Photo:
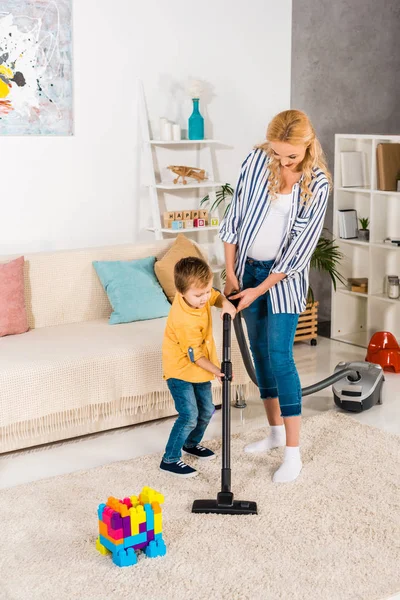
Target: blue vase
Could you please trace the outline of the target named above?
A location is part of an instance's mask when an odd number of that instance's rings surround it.
[[[188,128],[189,130],[189,140],[204,140],[204,119],[201,115],[199,111],[199,99],[193,98],[193,110],[192,114],[189,118]]]

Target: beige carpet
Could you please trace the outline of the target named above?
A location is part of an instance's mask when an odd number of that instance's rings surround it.
[[[304,469],[300,477],[294,484],[272,485],[271,475],[280,463],[281,448],[268,455],[250,456],[242,452],[244,444],[266,433],[266,429],[235,436],[232,441],[233,489],[237,499],[257,500],[260,515],[244,517],[191,515],[191,502],[197,498],[215,497],[219,484],[220,460],[201,464],[201,477],[181,481],[158,471],[159,456],[150,456],[42,481],[0,492],[1,536],[0,565],[0,598],[8,600],[117,600],[129,598],[140,600],[275,600],[283,598],[289,600],[379,600],[400,590],[400,438],[357,423],[350,416],[331,412],[304,419],[302,441]],[[95,549],[98,504],[111,495],[122,497],[138,493],[143,485],[150,485],[165,494],[164,527],[167,557],[154,559],[141,559],[136,566],[121,569],[113,565],[110,556],[101,556]],[[210,446],[219,451],[221,442],[215,440]]]

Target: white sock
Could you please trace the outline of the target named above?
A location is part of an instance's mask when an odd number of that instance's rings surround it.
[[[273,483],[285,483],[293,481],[297,478],[300,473],[302,468],[302,464],[299,447],[289,447],[285,446],[284,460],[282,464],[277,471],[273,474]]]
[[[284,446],[286,442],[286,436],[284,424],[279,426],[271,426],[271,430],[269,435],[265,438],[259,441],[250,444],[245,446],[245,452],[250,453],[254,453],[268,451],[272,449],[277,447]]]

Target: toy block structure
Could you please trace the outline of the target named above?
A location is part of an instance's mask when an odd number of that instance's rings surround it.
[[[199,218],[204,219],[207,223],[208,219],[208,211],[206,210],[200,209],[199,212]]]
[[[153,558],[166,555],[166,547],[162,535],[162,512],[161,505],[164,501],[164,496],[152,488],[144,487],[139,495],[125,498],[123,500],[112,497],[108,498],[107,503],[103,503],[98,506],[99,535],[96,542],[96,549],[103,555],[111,553],[113,562],[119,567],[130,566],[137,563],[136,551],[142,550],[148,558]]]
[[[199,210],[192,210],[191,213],[191,219],[194,220],[199,218]]]
[[[183,220],[183,211],[175,211],[175,219],[173,220],[179,221]]]
[[[184,228],[186,229],[190,229],[194,227],[194,223],[193,220],[189,219],[184,221]]]
[[[212,217],[211,220],[211,226],[219,226],[219,220],[218,218]]]
[[[199,227],[197,228],[205,227],[205,220],[201,218],[198,218],[194,219],[194,227]]]
[[[189,220],[191,220],[191,212],[190,210],[187,210],[183,211],[183,219],[184,221]]]

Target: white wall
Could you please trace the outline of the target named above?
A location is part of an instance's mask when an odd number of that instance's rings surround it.
[[[268,120],[276,113],[290,106],[291,0],[254,0],[246,4],[237,0],[203,0],[195,3],[191,0],[148,0],[139,2],[135,0],[74,0],[74,77],[75,135],[70,138],[0,136],[0,254],[92,246],[126,242],[134,239],[137,228],[135,207],[138,203],[136,135],[136,77],[143,80],[151,120],[157,122],[159,115],[180,121],[183,128],[190,113],[190,102],[179,90],[190,77],[205,80],[213,91],[211,102],[202,106],[206,119],[206,133],[231,145],[234,149],[218,151],[220,177],[234,185],[241,162],[253,145],[263,139]]]

